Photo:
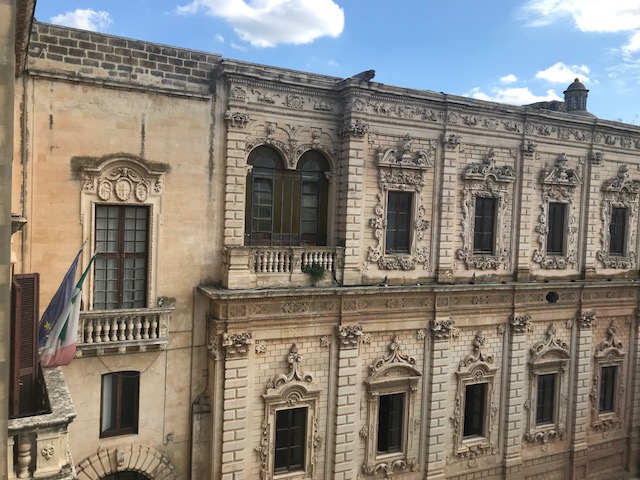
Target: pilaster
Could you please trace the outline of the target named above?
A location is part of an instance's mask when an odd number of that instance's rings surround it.
[[[358,396],[359,349],[360,341],[363,331],[363,325],[338,325],[338,379],[336,400],[337,404],[335,417],[336,421],[335,434],[334,467],[334,480],[356,480],[358,471],[356,462],[358,446],[356,441],[357,423],[360,412],[360,408]]]
[[[453,274],[454,250],[456,243],[456,206],[458,191],[457,185],[458,171],[458,155],[462,147],[462,138],[455,134],[444,134],[443,138],[442,187],[440,198],[440,219],[439,254],[437,272],[438,281],[450,282]]]
[[[586,218],[586,234],[582,237],[587,239],[585,249],[585,265],[584,269],[586,278],[594,278],[596,274],[596,270],[598,262],[597,257],[597,252],[603,247],[600,245],[601,239],[601,231],[603,227],[602,212],[601,172],[603,171],[603,154],[592,152],[589,156],[589,163],[584,166],[589,166],[589,176],[585,176],[585,184],[588,189],[588,193],[585,201],[587,205],[588,214]]]
[[[531,276],[530,268],[531,262],[531,254],[532,234],[533,230],[532,219],[536,218],[535,212],[537,213],[539,193],[536,192],[536,177],[539,173],[538,159],[537,146],[530,140],[524,139],[521,150],[522,160],[522,165],[520,178],[521,188],[519,215],[519,234],[517,240],[517,254],[515,268],[517,280],[522,281],[528,281]]]
[[[509,321],[510,326],[508,358],[509,367],[506,382],[506,394],[504,454],[505,464],[505,480],[516,480],[521,478],[520,467],[523,461],[521,456],[522,440],[525,430],[526,413],[523,408],[525,393],[525,387],[527,375],[526,368],[527,340],[527,333],[531,327],[531,317],[527,315],[512,315]]]
[[[249,345],[253,343],[252,333],[241,333],[231,334],[223,333],[221,342],[225,356],[225,364],[222,437],[223,439],[221,465],[222,463],[221,480],[244,480],[247,456],[246,433],[248,429],[247,417],[248,411],[249,363]]]
[[[630,397],[629,399],[631,407],[629,411],[629,432],[630,440],[629,463],[628,468],[632,473],[637,475],[640,470],[640,463],[639,459],[640,453],[640,317],[640,309],[635,315],[632,332],[631,353],[629,359],[631,366],[632,383],[630,386]]]
[[[345,252],[343,281],[345,285],[353,285],[361,283],[361,266],[362,230],[364,223],[363,215],[366,142],[369,126],[360,119],[347,119],[342,125],[340,131],[342,138],[340,170],[339,205],[339,220],[342,225],[343,231],[339,232],[339,240],[344,240]]]
[[[445,446],[445,436],[448,426],[447,412],[449,411],[448,400],[448,390],[450,383],[450,339],[458,335],[458,330],[455,326],[455,322],[444,317],[432,321],[430,327],[431,338],[433,343],[431,362],[430,402],[428,418],[427,433],[428,438],[425,480],[445,479],[445,474],[444,470],[446,457]]]
[[[572,436],[572,470],[576,479],[578,471],[583,471],[586,460],[581,452],[587,450],[587,433],[590,411],[590,399],[589,395],[591,388],[592,374],[591,370],[592,356],[592,328],[597,320],[594,313],[590,311],[583,311],[578,314],[576,323],[577,329],[577,335],[576,348],[574,356],[575,366],[575,375],[573,397],[573,422],[571,422],[573,429]]]

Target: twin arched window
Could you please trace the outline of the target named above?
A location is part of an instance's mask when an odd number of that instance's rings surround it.
[[[324,174],[329,171],[327,160],[317,151],[309,151],[301,156],[296,170],[285,169],[283,161],[279,154],[268,146],[259,146],[251,152],[247,163],[253,167],[247,178],[245,225],[245,245],[297,246],[302,245],[327,245],[327,220],[328,182]]]

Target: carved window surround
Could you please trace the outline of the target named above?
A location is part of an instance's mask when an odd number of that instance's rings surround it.
[[[426,214],[423,204],[422,191],[425,184],[425,171],[433,167],[433,160],[435,153],[435,147],[430,141],[428,149],[413,151],[412,146],[413,140],[408,133],[403,139],[403,147],[379,148],[377,159],[380,193],[377,194],[378,202],[374,208],[375,217],[370,220],[370,225],[374,230],[374,235],[378,245],[369,247],[367,258],[369,262],[377,263],[379,268],[383,270],[411,270],[416,269],[418,264],[422,264],[425,271],[430,269],[429,250],[425,240],[425,231],[430,227],[430,222],[424,218]],[[387,198],[386,191],[397,191],[414,192],[412,206],[412,222],[413,226],[410,243],[410,254],[386,254],[384,245],[386,224]]]
[[[451,418],[455,429],[454,444],[454,456],[472,461],[479,455],[495,454],[497,450],[493,436],[493,424],[496,417],[497,409],[495,402],[495,396],[494,381],[496,377],[497,368],[493,363],[493,355],[485,353],[485,335],[481,332],[477,332],[473,342],[473,352],[460,361],[457,373],[458,384],[453,416]],[[470,385],[487,383],[485,402],[483,436],[464,437],[464,420],[466,387]]]
[[[457,251],[458,258],[464,262],[467,268],[484,270],[491,269],[508,268],[510,252],[508,239],[507,224],[511,200],[510,185],[515,179],[514,168],[508,165],[496,166],[494,149],[490,148],[485,159],[481,162],[468,164],[462,176],[465,182],[462,198],[463,215],[462,224],[462,230],[463,248]],[[490,198],[496,198],[494,241],[494,254],[492,255],[474,253],[474,218],[476,206],[477,197]]]
[[[602,203],[601,217],[603,222],[601,235],[602,249],[597,252],[597,257],[606,268],[619,269],[635,269],[637,259],[635,235],[637,228],[638,201],[640,190],[640,180],[629,180],[628,166],[622,164],[616,177],[604,182],[602,188],[604,195]],[[628,213],[625,243],[625,256],[610,255],[610,232],[611,214],[614,207],[625,208]]]
[[[91,249],[85,249],[83,256],[86,265],[96,244],[95,235],[95,205],[118,205],[149,206],[148,255],[149,270],[147,283],[149,306],[154,306],[152,299],[157,298],[155,281],[157,266],[155,261],[159,234],[159,227],[162,223],[161,210],[164,188],[165,174],[168,170],[168,165],[149,162],[137,156],[128,154],[116,154],[98,158],[80,159],[80,170],[83,180],[80,203],[81,207],[82,238],[90,239]],[[91,269],[89,277],[90,288],[84,289],[82,301],[92,309],[93,299],[94,273]]]
[[[545,443],[556,439],[564,440],[566,432],[567,400],[568,396],[566,376],[570,360],[569,344],[556,337],[556,328],[551,324],[547,329],[545,334],[546,338],[534,344],[530,349],[529,370],[529,381],[528,398],[525,403],[528,417],[527,422],[527,430],[524,436],[524,441],[532,443],[538,442]],[[556,374],[556,381],[554,391],[554,422],[537,425],[536,416],[538,381],[538,375]]]
[[[592,416],[591,427],[593,431],[606,432],[610,430],[622,428],[624,423],[625,401],[625,385],[624,364],[625,354],[622,342],[616,338],[617,328],[616,323],[612,321],[607,330],[607,339],[600,342],[596,348],[594,357],[595,361],[595,368],[592,386],[590,394]],[[616,374],[614,394],[615,409],[611,412],[599,412],[599,402],[602,371],[603,367],[616,367]]]
[[[578,229],[577,224],[577,214],[574,210],[573,203],[576,192],[576,187],[581,184],[579,170],[567,169],[568,157],[563,153],[556,160],[555,164],[552,168],[546,164],[541,173],[540,181],[542,185],[542,202],[540,206],[542,211],[539,222],[535,229],[538,234],[539,249],[534,250],[533,261],[539,264],[544,269],[566,269],[570,267],[577,267],[576,238]],[[549,230],[548,221],[548,211],[550,202],[567,204],[566,218],[568,219],[565,229],[565,255],[547,255],[547,239]]]
[[[319,385],[314,384],[312,374],[300,371],[300,364],[303,358],[294,343],[287,357],[287,361],[290,366],[289,372],[276,375],[267,385],[266,392],[262,395],[265,403],[265,414],[262,426],[262,437],[260,443],[255,449],[261,460],[261,480],[270,480],[282,478],[289,480],[298,480],[315,478],[314,472],[317,459],[317,453],[322,440],[319,434],[318,424],[319,418],[319,400],[322,389]],[[276,423],[276,412],[283,409],[307,407],[304,470],[279,474],[274,474]]]
[[[415,396],[422,373],[416,368],[416,362],[414,358],[403,354],[401,346],[395,335],[388,347],[388,353],[374,361],[369,368],[370,372],[369,376],[365,381],[368,391],[367,423],[360,433],[366,440],[365,459],[362,469],[364,474],[373,476],[382,471],[388,478],[398,471],[406,472],[419,470],[418,452],[419,446],[419,412],[415,412]],[[378,435],[378,412],[380,395],[404,393],[404,415],[402,433],[402,451],[393,453],[383,454],[377,453]]]

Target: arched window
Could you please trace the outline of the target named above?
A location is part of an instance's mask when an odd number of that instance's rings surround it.
[[[306,152],[300,159],[297,170],[286,170],[279,154],[270,147],[260,146],[250,153],[247,163],[253,167],[247,178],[245,226],[245,245],[295,246],[300,245],[326,245],[328,183],[324,174],[329,170],[327,162],[322,155],[314,151]]]

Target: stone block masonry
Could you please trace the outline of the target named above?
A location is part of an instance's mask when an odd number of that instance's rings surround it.
[[[94,80],[103,83],[125,84],[129,87],[137,86],[181,93],[207,95],[210,91],[210,85],[214,68],[221,59],[219,55],[184,49],[119,37],[34,22],[30,44],[30,56],[28,68],[31,73],[41,73],[46,71],[48,75],[55,74],[69,78],[81,78],[86,81]]]

